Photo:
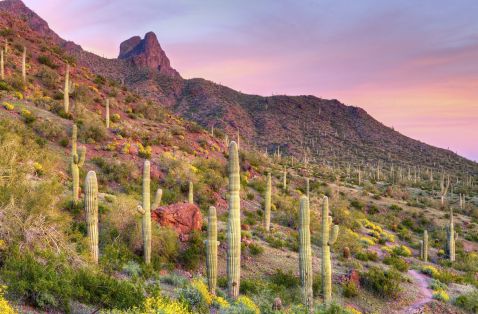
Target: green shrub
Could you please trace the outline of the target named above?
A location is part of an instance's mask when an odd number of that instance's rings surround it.
[[[470,293],[458,296],[455,301],[454,304],[459,307],[471,313],[478,313],[478,292],[475,291]]]
[[[290,288],[294,288],[299,286],[300,282],[299,278],[296,276],[291,272],[286,273],[280,269],[270,276],[270,279],[271,283],[275,284],[275,285],[284,287],[290,289]]]
[[[58,65],[57,65],[51,60],[49,56],[48,56],[43,55],[39,56],[38,59],[37,59],[39,63],[47,66],[53,69],[57,69],[58,67]]]
[[[359,291],[357,285],[352,281],[348,281],[343,284],[343,295],[348,298],[351,298],[357,296]]]
[[[251,243],[248,247],[251,255],[256,256],[262,254],[264,252],[264,248],[260,245],[259,244]]]
[[[398,296],[401,291],[400,282],[401,284],[401,275],[393,269],[388,271],[383,270],[377,267],[371,267],[368,271],[361,274],[361,284],[367,289],[374,293],[383,298],[393,298]]]
[[[204,259],[205,246],[204,245],[203,239],[200,232],[195,232],[191,234],[191,235],[186,248],[180,252],[178,260],[186,269],[191,270],[195,270]]]
[[[390,265],[396,269],[401,272],[407,272],[409,268],[409,266],[408,264],[403,258],[394,256],[386,256],[383,261],[384,264],[389,265]]]
[[[355,253],[355,258],[362,261],[376,261],[378,260],[378,256],[377,252],[368,250],[364,252],[363,251]]]

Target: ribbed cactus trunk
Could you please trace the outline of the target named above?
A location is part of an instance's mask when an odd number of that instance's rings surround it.
[[[89,171],[86,177],[85,182],[85,209],[86,213],[87,233],[89,245],[93,260],[96,263],[98,263],[99,254],[98,241],[98,188],[96,174],[94,171]]]
[[[284,168],[283,177],[283,187],[284,193],[287,189],[287,170],[288,169]]]
[[[332,222],[332,218],[329,214],[329,208],[328,199],[326,196],[323,198],[322,217],[322,243],[321,247],[322,255],[322,284],[324,303],[326,306],[330,305],[332,298],[332,271],[330,251],[330,246],[334,244],[337,239],[339,229],[339,225],[334,225],[331,237],[330,234],[330,227]]]
[[[188,196],[188,203],[193,204],[194,204],[194,186],[192,181],[189,181]]]
[[[0,49],[0,78],[1,80],[5,80],[5,76],[4,61],[4,53],[3,49]]]
[[[86,157],[86,150],[83,146],[80,150],[80,154],[78,156],[77,143],[77,126],[73,124],[72,131],[72,137],[71,144],[72,148],[71,153],[71,158],[70,162],[72,179],[72,198],[75,205],[79,199],[79,173],[80,169],[83,165]]]
[[[210,206],[208,216],[208,237],[206,241],[206,258],[207,274],[208,284],[209,290],[211,294],[215,295],[216,291],[217,279],[217,255],[219,242],[217,240],[217,222],[216,209],[214,206]]]
[[[454,229],[454,225],[453,210],[454,209],[450,208],[450,219],[449,224],[446,229],[447,235],[447,250],[448,256],[450,261],[453,262],[455,261],[455,241],[457,237],[457,235]]]
[[[64,90],[63,95],[64,93],[64,109],[65,113],[69,113],[69,100],[70,92],[69,88],[70,86],[69,75],[69,71],[70,67],[68,63],[66,66],[65,81]]]
[[[310,179],[308,178],[306,178],[306,195],[309,200],[310,197]]]
[[[264,226],[266,230],[266,231],[270,231],[270,227],[271,209],[271,197],[272,189],[271,176],[271,172],[267,173],[266,186],[265,194],[264,199]]]
[[[142,215],[143,250],[145,264],[150,264],[151,260],[151,211],[150,207],[151,203],[150,196],[150,161],[145,159],[143,168],[142,205],[139,205],[137,209]]]
[[[26,47],[23,48],[22,61],[22,79],[24,84],[26,84]]]
[[[240,208],[240,173],[238,151],[238,146],[233,140],[229,146],[229,154],[228,169],[229,177],[228,200],[229,213],[227,231],[228,250],[227,251],[227,265],[228,293],[230,298],[234,299],[238,298],[240,285],[241,241]]]
[[[424,230],[423,237],[423,252],[422,257],[423,261],[427,262],[428,260],[428,234],[427,230]]]
[[[299,264],[302,287],[303,299],[304,304],[310,312],[313,308],[313,288],[312,290],[313,282],[312,261],[310,235],[310,220],[309,201],[306,196],[301,196],[299,212],[300,217],[299,226]]]
[[[110,108],[109,104],[110,104],[109,98],[107,98],[106,101],[105,119],[106,128],[108,129],[110,126]]]

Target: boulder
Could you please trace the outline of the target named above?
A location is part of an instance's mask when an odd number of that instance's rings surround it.
[[[161,225],[173,228],[178,234],[181,240],[183,241],[187,240],[189,234],[195,231],[200,231],[202,227],[202,222],[203,220],[202,215],[198,206],[194,204],[184,203],[178,203],[160,207],[152,211],[152,219]]]

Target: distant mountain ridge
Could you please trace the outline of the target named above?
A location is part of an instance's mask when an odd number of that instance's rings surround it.
[[[336,100],[327,100],[312,96],[278,96],[266,97],[255,95],[248,95],[204,79],[183,79],[171,65],[168,57],[160,45],[156,35],[152,32],[147,33],[142,40],[138,35],[121,43],[118,59],[106,59],[84,50],[77,44],[64,40],[48,27],[48,24],[19,0],[6,0],[0,3],[0,14],[21,15],[31,28],[41,36],[49,38],[51,42],[62,47],[76,57],[79,66],[88,67],[96,74],[117,80],[143,96],[158,100],[163,104],[184,117],[195,121],[208,128],[221,129],[234,139],[239,131],[243,145],[256,146],[259,150],[271,153],[279,149],[283,155],[291,155],[320,163],[387,164],[428,167],[438,169],[443,168],[463,173],[478,174],[478,165],[448,150],[437,148],[405,136],[377,121],[361,108],[345,105]]]

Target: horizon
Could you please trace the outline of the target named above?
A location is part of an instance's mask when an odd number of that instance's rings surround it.
[[[426,143],[453,151],[471,160],[478,161],[478,146],[472,144],[478,133],[478,62],[478,22],[472,12],[478,12],[478,2],[464,1],[459,4],[442,1],[387,3],[371,0],[355,4],[327,1],[309,1],[296,5],[292,0],[273,5],[270,1],[233,3],[180,1],[172,3],[146,0],[132,7],[121,5],[125,1],[91,1],[25,0],[25,4],[49,23],[50,27],[64,39],[73,41],[87,50],[109,58],[117,58],[120,43],[136,34],[142,37],[149,31],[155,32],[173,67],[185,78],[202,77],[246,93],[267,96],[274,94],[300,95],[309,94],[328,99],[337,99],[346,104],[363,108],[376,119],[405,135]]]

